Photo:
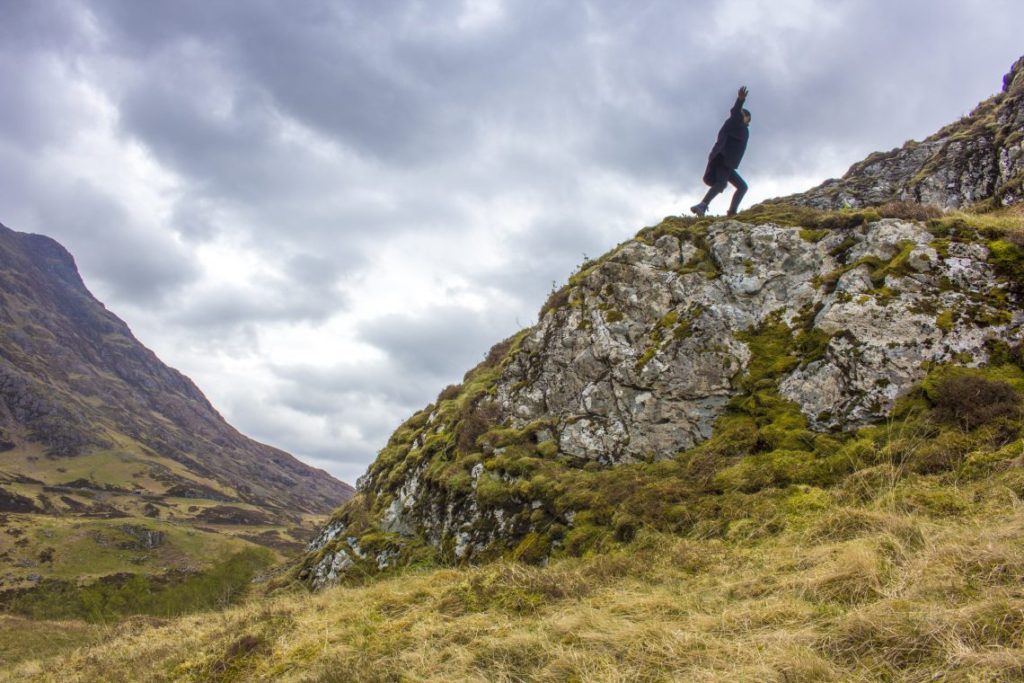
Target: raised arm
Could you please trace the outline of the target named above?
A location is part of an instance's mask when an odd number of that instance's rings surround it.
[[[732,118],[737,118],[742,119],[742,108],[749,91],[745,85],[739,88],[736,101],[730,112]]]

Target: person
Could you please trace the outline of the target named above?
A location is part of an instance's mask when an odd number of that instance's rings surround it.
[[[736,101],[730,112],[730,116],[722,126],[715,144],[711,151],[703,180],[710,188],[701,202],[691,207],[691,211],[700,217],[704,216],[711,201],[726,188],[726,184],[730,183],[736,188],[727,215],[731,216],[736,214],[740,203],[748,188],[741,176],[736,171],[744,154],[749,136],[750,112],[742,106],[748,94],[748,89],[744,86],[739,88]]]

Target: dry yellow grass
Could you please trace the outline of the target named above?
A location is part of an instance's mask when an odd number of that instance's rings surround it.
[[[102,632],[100,643],[21,662],[0,671],[6,681],[282,681],[325,683],[336,681],[820,681],[1009,681],[1024,678],[1024,516],[1017,492],[992,480],[965,492],[972,502],[967,514],[941,519],[902,506],[898,499],[884,496],[861,507],[836,506],[809,520],[794,520],[787,531],[762,541],[695,540],[642,532],[633,544],[609,555],[558,561],[544,568],[505,563],[476,568],[411,571],[358,587],[338,587],[312,596],[300,591],[254,599],[237,608],[162,622],[135,619]],[[916,485],[925,490],[932,484],[923,478]]]

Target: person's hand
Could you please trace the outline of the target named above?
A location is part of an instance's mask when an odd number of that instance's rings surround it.
[[[749,92],[746,86],[741,86],[738,91],[738,99],[744,102]]]

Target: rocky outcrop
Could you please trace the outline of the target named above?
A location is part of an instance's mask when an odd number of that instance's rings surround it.
[[[881,204],[890,201],[913,201],[945,208],[958,208],[982,202],[996,206],[1007,206],[1024,201],[1024,58],[1020,58],[1004,77],[1002,91],[979,105],[970,115],[921,142],[912,141],[893,151],[874,154],[856,164],[839,180],[830,180],[807,192],[785,198],[781,201],[823,209],[854,208]]]
[[[730,487],[740,492],[829,480],[850,465],[844,442],[869,454],[875,446],[856,442],[854,429],[890,418],[899,400],[949,369],[967,372],[992,365],[1017,374],[1024,360],[1024,226],[914,206],[913,201],[952,207],[985,201],[993,208],[1020,200],[1024,59],[1007,76],[1002,93],[923,143],[869,158],[841,179],[794,197],[756,207],[732,220],[666,218],[596,261],[586,263],[545,304],[538,323],[493,348],[485,361],[399,428],[358,485],[358,492],[309,545],[297,576],[318,589],[354,571],[375,571],[425,557],[460,563],[504,556],[542,563],[553,551],[582,552],[605,534],[628,540],[639,525],[696,530],[720,528],[717,495]],[[864,210],[828,211],[872,205]]]
[[[818,241],[807,241],[799,229],[725,221],[712,225],[703,238],[706,254],[693,242],[666,234],[651,245],[631,240],[579,281],[564,307],[548,314],[527,336],[498,381],[495,394],[502,419],[517,427],[546,418],[561,453],[607,465],[670,456],[707,438],[724,405],[738,390],[736,378],[745,371],[752,353],[743,335],[774,317],[822,342],[817,358],[809,358],[782,380],[780,393],[797,402],[816,428],[850,428],[886,415],[895,398],[924,376],[924,365],[963,357],[970,364],[985,363],[991,341],[1018,339],[1023,318],[977,300],[992,286],[993,274],[984,246],[955,244],[940,258],[932,234],[919,224],[886,219],[855,230],[833,232]],[[685,265],[703,257],[709,260],[698,273]]]
[[[673,458],[707,439],[736,400],[768,393],[795,405],[812,434],[845,431],[885,418],[896,402],[938,365],[983,366],[993,355],[1024,342],[1024,314],[1012,276],[1000,269],[989,248],[1002,249],[1006,242],[938,236],[946,227],[898,219],[879,219],[856,228],[828,231],[726,220],[695,225],[687,220],[667,219],[576,274],[564,290],[553,295],[539,323],[498,348],[498,356],[470,373],[460,393],[440,400],[402,426],[359,485],[360,497],[327,525],[309,547],[303,577],[317,588],[330,583],[352,566],[383,569],[418,543],[456,562],[508,553],[543,528],[574,526],[576,512],[539,495],[522,459],[539,458],[579,472]]]

